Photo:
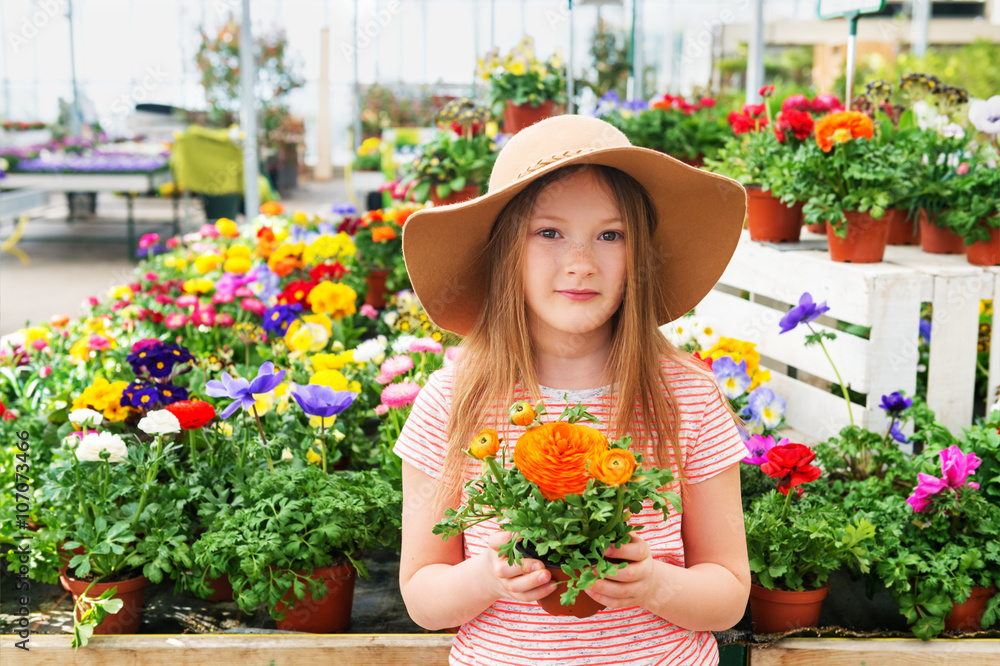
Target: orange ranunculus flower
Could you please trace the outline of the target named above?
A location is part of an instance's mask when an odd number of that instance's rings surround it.
[[[595,429],[586,426],[557,421],[528,430],[519,438],[514,451],[514,463],[526,478],[537,485],[545,499],[561,499],[567,494],[580,494],[585,490],[589,479],[586,465],[609,447],[605,436]]]
[[[280,215],[284,212],[283,206],[279,202],[271,201],[260,205],[260,213],[267,216],[275,216]]]
[[[523,427],[528,425],[534,421],[536,416],[535,410],[529,402],[525,401],[519,401],[510,408],[510,420],[512,424]]]
[[[494,429],[486,428],[479,432],[473,440],[470,445],[469,451],[471,455],[480,460],[484,460],[486,457],[495,456],[499,449],[500,441],[498,434]]]
[[[398,236],[393,226],[385,225],[384,226],[372,227],[372,239],[374,243],[383,242],[395,239]]]
[[[818,120],[815,126],[815,134],[817,143],[823,152],[830,152],[836,143],[858,138],[872,139],[874,131],[873,122],[867,115],[854,111],[838,111],[830,114]]]
[[[608,485],[618,486],[628,482],[632,478],[636,465],[635,455],[629,450],[616,448],[605,451],[590,463],[589,472],[598,480]]]
[[[400,227],[404,226],[407,220],[417,209],[406,208],[402,208],[397,211],[395,221]]]

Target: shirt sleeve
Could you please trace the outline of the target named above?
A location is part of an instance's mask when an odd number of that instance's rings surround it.
[[[394,453],[403,460],[436,479],[441,479],[448,447],[447,426],[451,404],[450,385],[445,376],[448,370],[440,370],[433,373],[417,396],[410,413],[393,448]]]
[[[723,396],[715,389],[707,399],[701,421],[698,427],[698,435],[692,447],[688,450],[685,462],[685,475],[690,483],[697,483],[712,477],[740,461],[747,456],[747,450],[740,436],[733,417],[723,402]]]

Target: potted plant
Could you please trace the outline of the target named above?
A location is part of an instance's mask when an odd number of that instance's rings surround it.
[[[409,215],[417,208],[412,205],[390,209],[370,211],[362,216],[360,224],[355,232],[354,241],[358,251],[359,261],[367,268],[368,274],[366,278],[368,289],[365,299],[366,304],[379,309],[386,307],[386,291],[394,292],[408,287],[408,281],[402,257],[402,227]]]
[[[753,577],[750,595],[751,612],[756,633],[773,633],[817,624],[823,599],[827,596],[829,574],[847,564],[867,573],[869,567],[868,542],[875,534],[875,527],[864,518],[851,519],[826,498],[795,488],[818,479],[822,473],[819,468],[810,464],[817,454],[801,443],[777,444],[765,451],[766,462],[759,463],[761,472],[778,481],[777,487],[753,501],[744,516],[750,569]]]
[[[504,133],[513,134],[553,114],[554,106],[566,104],[565,67],[558,51],[545,62],[535,57],[533,39],[526,35],[516,47],[501,60],[497,47],[477,61],[477,76],[490,86],[488,96],[490,109],[494,115],[504,119]]]
[[[486,132],[487,119],[486,110],[465,99],[460,99],[446,106],[437,117],[440,130],[432,141],[422,145],[420,156],[406,167],[409,176],[403,179],[403,186],[414,183],[410,195],[413,200],[422,203],[430,200],[436,205],[448,205],[476,197],[484,190],[488,182],[497,154],[493,140]]]
[[[473,440],[465,453],[484,462],[484,473],[466,484],[467,500],[458,510],[448,509],[433,531],[445,538],[459,536],[467,527],[493,518],[501,522],[505,530],[519,535],[500,547],[499,554],[507,557],[510,564],[520,563],[525,556],[545,561],[556,583],[567,584],[539,602],[549,614],[588,617],[604,608],[587,595],[578,593],[625,566],[604,557],[604,552],[613,545],[620,547],[642,526],[630,524],[629,517],[643,510],[643,502],[652,502],[652,508],[666,517],[671,505],[680,512],[680,497],[672,490],[660,491],[673,481],[670,470],[641,467],[641,457],[629,451],[630,435],[611,442],[598,430],[579,424],[578,421],[600,422],[580,405],[567,407],[555,422],[540,424],[544,406],[521,401],[510,407],[510,422],[527,430],[518,440],[510,457],[494,429],[483,429]],[[567,444],[557,459],[551,455],[554,437]]]
[[[724,144],[727,134],[725,122],[716,112],[716,101],[708,96],[692,103],[682,97],[667,94],[649,104],[644,100],[622,100],[613,89],[601,97],[595,111],[596,115],[617,127],[627,136],[632,144],[664,152],[693,166],[702,166],[704,159],[715,157]]]
[[[317,633],[341,633],[348,627],[356,575],[368,576],[361,554],[367,550],[397,545],[401,521],[401,494],[377,472],[325,472],[314,464],[301,469],[279,469],[275,472],[263,471],[248,479],[242,491],[247,505],[216,521],[192,548],[196,565],[228,573],[234,592],[234,598],[244,612],[251,613],[262,603],[281,629]]]
[[[870,117],[858,111],[840,111],[821,117],[815,124],[815,142],[807,142],[793,157],[792,166],[806,199],[803,211],[806,223],[825,222],[832,261],[864,263],[882,262],[889,229],[884,212],[894,204],[893,188],[898,176],[898,166],[905,158],[903,152],[890,143],[884,144],[875,139],[876,126]]]
[[[954,233],[963,238],[968,262],[975,265],[991,266],[1000,264],[1000,169],[981,158],[974,158],[972,167],[965,161],[956,168],[956,178],[952,180],[954,195],[950,208],[941,212],[941,221]]]
[[[935,458],[939,458],[941,477],[921,472],[909,498],[895,496],[884,499],[877,509],[881,556],[875,568],[897,603],[915,635],[926,640],[946,630],[972,631],[994,624],[1000,617],[1000,597],[995,596],[1000,580],[1000,552],[997,548],[996,535],[1000,529],[1000,505],[988,500],[973,477],[982,460],[974,453],[965,453],[955,444],[934,452],[927,452],[922,456],[923,470],[935,471]],[[984,484],[996,481],[983,479]]]
[[[358,192],[366,193],[377,190],[386,179],[381,170],[383,157],[381,146],[381,140],[377,137],[369,137],[363,141],[357,150],[349,172],[349,179],[348,187]]]

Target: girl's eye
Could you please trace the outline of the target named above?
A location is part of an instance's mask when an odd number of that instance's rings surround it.
[[[601,239],[607,241],[614,241],[623,238],[623,234],[621,232],[613,231],[606,231],[601,234]]]
[[[556,238],[558,234],[557,230],[551,229],[543,229],[538,232],[542,237],[552,239]]]

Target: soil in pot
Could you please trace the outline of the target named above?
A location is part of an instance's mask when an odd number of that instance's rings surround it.
[[[750,594],[751,613],[755,633],[760,634],[785,632],[796,628],[817,626],[823,602],[829,591],[829,585],[817,590],[795,591],[771,590],[752,583]]]
[[[890,209],[883,214],[889,221],[889,228],[888,245],[920,245],[920,232],[919,225],[910,220],[906,210]]]
[[[123,600],[123,607],[116,613],[108,616],[94,630],[94,634],[132,634],[137,632],[141,623],[143,608],[145,589],[149,582],[145,576],[140,575],[117,582],[101,582],[92,586],[86,596],[93,598],[98,597],[105,591],[113,587],[117,588],[114,598]],[[60,577],[61,585],[72,593],[78,620],[86,609],[85,605],[76,605],[77,598],[86,591],[91,582],[73,578],[64,573]],[[133,575],[142,571],[136,569],[123,575]]]
[[[836,262],[857,263],[877,263],[882,262],[888,238],[889,224],[884,215],[881,219],[874,219],[868,214],[855,211],[844,211],[847,219],[846,235],[843,239],[836,235],[833,225],[828,224],[826,232],[831,259]]]
[[[314,569],[309,578],[324,580],[328,593],[323,599],[313,599],[308,585],[303,599],[296,599],[291,588],[277,607],[278,611],[285,610],[287,619],[277,621],[277,627],[281,630],[314,633],[342,633],[349,627],[357,572],[350,563],[335,565]],[[290,609],[286,607],[285,603],[295,603]]]
[[[803,204],[799,203],[792,206],[787,206],[773,196],[769,190],[763,190],[758,186],[748,186],[746,190],[748,195],[747,224],[751,240],[762,242],[796,242],[800,239],[802,208]]]
[[[996,585],[989,587],[973,587],[970,597],[963,603],[954,605],[950,614],[945,620],[945,631],[961,631],[965,632],[978,631],[982,629],[982,619],[986,604],[997,591]]]
[[[939,254],[965,254],[965,246],[963,238],[950,230],[942,228],[931,222],[925,210],[921,210],[919,216],[921,247],[924,252]]]

